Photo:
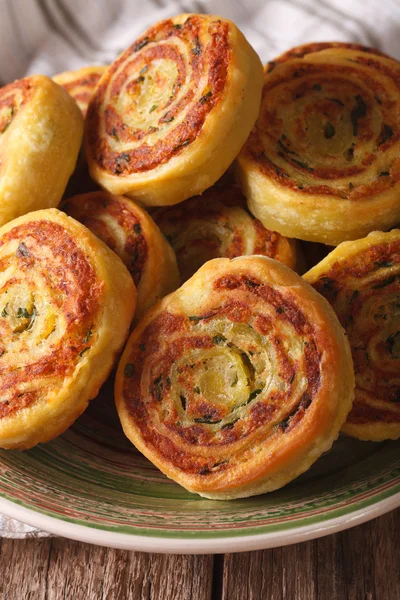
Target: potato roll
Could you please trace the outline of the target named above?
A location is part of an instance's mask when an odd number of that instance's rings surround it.
[[[120,196],[114,196],[105,191],[100,191],[75,196],[66,200],[61,206],[64,211],[87,227],[121,258],[130,273],[137,288],[137,308],[135,317],[136,321],[158,300],[175,289],[179,286],[179,273],[174,252],[153,220],[146,212],[131,200]]]
[[[23,216],[0,228],[0,380],[1,395],[0,406],[0,448],[29,448],[40,442],[48,441],[64,431],[81,414],[107,377],[128,333],[136,302],[135,287],[127,270],[120,259],[88,230],[78,222],[55,209],[46,209]]]
[[[54,207],[59,203],[69,178],[74,169],[82,139],[83,127],[83,120],[75,101],[58,85],[45,76],[38,75],[15,81],[0,89],[0,225],[36,209]]]
[[[397,107],[400,96],[400,63],[375,51],[350,44],[311,44],[290,51],[267,65],[259,118],[237,161],[237,174],[252,212],[267,227],[288,236],[335,246],[344,241],[363,237],[375,229],[389,229],[400,221],[400,114]]]
[[[53,80],[67,91],[77,103],[84,118],[86,115],[88,106],[98,81],[106,70],[106,66],[91,66],[72,71],[68,71],[60,73],[54,76]]]
[[[232,22],[212,15],[183,14],[160,22],[149,29],[108,68],[99,83],[88,109],[86,133],[86,149],[91,175],[104,188],[113,193],[131,196],[147,205],[172,205],[204,191],[220,177],[238,154],[257,118],[260,103],[263,74],[259,58],[242,34]]]
[[[238,256],[256,254],[269,256],[286,264],[295,270],[297,262],[297,247],[296,242],[265,228],[260,221],[252,217],[246,209],[246,202],[238,187],[232,186],[214,186],[205,191],[201,196],[197,196],[175,206],[159,208],[153,212],[152,216],[171,244],[176,253],[182,283],[194,274],[202,264],[214,258],[221,257],[233,258]]]
[[[341,244],[303,277],[330,302],[346,331],[352,350],[356,381],[354,405],[343,428],[344,433],[363,440],[381,441],[400,438],[400,229],[387,232],[373,232],[363,239]]]
[[[117,408],[125,433],[140,451],[167,475],[190,491],[209,498],[228,499],[250,496],[279,488],[307,469],[322,453],[331,447],[351,407],[354,393],[354,376],[349,345],[336,315],[324,298],[285,265],[267,257],[253,256],[232,259],[220,258],[208,262],[188,281],[147,313],[129,339],[117,371],[115,393]]]

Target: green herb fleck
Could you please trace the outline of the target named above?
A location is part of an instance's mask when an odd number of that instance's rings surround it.
[[[211,415],[203,415],[205,416],[199,418],[195,418],[192,420],[196,423],[215,424],[219,423],[223,420],[221,419],[217,420],[213,420],[213,416]]]
[[[190,143],[190,139],[188,139],[180,143],[173,149],[174,151],[186,146]]]
[[[297,155],[295,151],[290,150],[284,142],[284,140],[286,140],[287,139],[285,135],[283,135],[279,138],[278,143],[279,147],[283,150],[283,152],[290,154]]]
[[[245,404],[247,404],[249,403],[259,395],[263,390],[261,389],[257,389],[250,393],[248,399]]]
[[[132,378],[134,374],[134,364],[130,363],[129,363],[125,365],[124,372],[125,377],[130,378]]]
[[[149,111],[149,113],[151,113],[157,109],[158,105],[154,105],[156,104],[152,105],[152,106]]]
[[[139,348],[143,353],[146,349],[146,347],[144,343],[140,343],[142,344],[139,344]]]
[[[130,155],[127,153],[122,153],[117,156],[116,161],[115,172],[116,174],[120,174],[122,172],[123,168],[126,164],[126,163],[130,162]]]
[[[379,147],[383,144],[393,136],[393,130],[389,125],[385,124],[383,125],[382,131],[380,140],[378,144]]]
[[[372,289],[380,289],[385,287],[391,284],[395,281],[396,277],[397,276],[393,275],[379,282],[372,286]]]
[[[374,263],[376,267],[392,267],[393,265],[394,264],[390,261],[386,261],[380,262],[378,261]]]
[[[157,400],[160,401],[161,399],[163,388],[163,382],[162,380],[163,378],[161,374],[160,376],[156,378],[153,382],[155,392]]]
[[[200,390],[199,386],[195,386],[194,388],[194,392],[197,394],[200,394]]]
[[[201,475],[206,475],[210,473],[211,472],[208,466],[205,466],[200,469],[199,468],[198,474]]]
[[[188,319],[191,321],[197,322],[203,320],[208,319],[214,316],[215,313],[213,313],[208,315],[202,316],[198,316],[192,315],[194,316],[188,316]]]
[[[221,431],[224,430],[228,430],[233,428],[235,424],[239,419],[240,418],[238,418],[233,421],[225,424],[221,427]]]
[[[293,162],[302,168],[308,171],[312,172],[315,170],[307,164],[303,162],[293,158],[291,158],[292,162]]]
[[[89,349],[90,351],[90,347],[87,347],[83,349],[79,354],[80,357],[82,357],[86,351],[87,352]]]
[[[334,98],[327,97],[326,99],[333,102],[338,104],[339,106],[344,107],[344,103],[338,99]]]
[[[324,131],[324,136],[326,139],[330,139],[335,136],[335,129],[330,122],[328,122],[325,124]]]
[[[116,139],[116,141],[119,141],[119,138],[118,133],[115,127],[112,127],[111,132],[110,130],[110,135]]]
[[[201,47],[200,42],[198,38],[196,38],[196,44],[194,48],[192,48],[192,52],[197,56],[201,53]]]
[[[210,91],[209,91],[201,97],[199,101],[199,102],[203,104],[212,96],[212,92]]]
[[[23,308],[19,307],[17,313],[17,318],[29,318],[32,316],[26,308]]]
[[[367,107],[364,101],[360,95],[355,96],[356,105],[351,112],[350,116],[353,127],[353,135],[356,136],[358,135],[358,123],[359,119],[365,116]]]
[[[18,247],[17,252],[17,256],[21,256],[28,257],[29,255],[28,249],[27,248],[24,242],[21,242]]]
[[[390,399],[391,402],[400,402],[400,390],[396,389],[398,390],[394,390],[393,393],[392,397]]]
[[[350,299],[350,302],[353,302],[359,295],[359,290],[354,290]]]
[[[269,61],[271,62],[267,63],[266,72],[269,73],[275,68],[276,64],[277,63],[273,61]]]
[[[35,305],[32,310],[32,313],[30,317],[30,320],[26,329],[28,332],[32,327],[33,325],[37,315],[37,311]]]
[[[400,331],[399,331],[387,338],[386,343],[390,354],[396,358],[400,358]]]
[[[276,308],[276,312],[279,314],[283,314],[285,312],[285,308],[280,306]]]
[[[222,335],[218,334],[212,338],[212,340],[215,345],[220,345],[222,344],[226,341],[226,337]]]
[[[335,290],[334,285],[335,285],[335,281],[327,276],[322,276],[319,280],[325,290],[329,291],[333,291]]]
[[[183,28],[182,24],[175,24],[174,23],[173,28],[178,30],[182,30],[182,26]]]
[[[189,144],[190,144],[190,140],[184,140],[186,141],[182,142],[176,146],[175,146],[174,150],[179,150],[179,148],[183,148]]]
[[[187,411],[186,410],[187,402],[185,396],[181,395],[180,395],[180,399],[183,410]]]
[[[90,328],[86,334],[83,340],[82,341],[83,344],[86,344],[91,336],[92,336],[92,328]]]
[[[4,318],[8,316],[7,308],[8,304],[8,302],[3,309],[1,313],[1,317]]]
[[[133,46],[133,51],[136,52],[138,51],[148,44],[150,40],[149,39],[147,36],[140,41],[136,42]]]
[[[12,104],[10,111],[10,117],[8,121],[5,124],[3,128],[0,133],[1,134],[5,132],[7,130],[11,123],[14,115],[14,107]]]
[[[381,177],[390,176],[390,172],[388,171],[383,171],[379,173],[379,177]]]

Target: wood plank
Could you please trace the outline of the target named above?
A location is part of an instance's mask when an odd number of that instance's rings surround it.
[[[400,509],[373,521],[341,533],[312,541],[276,549],[247,553],[226,555],[224,561],[222,599],[227,600],[326,600],[392,600],[400,598]]]
[[[58,538],[47,540],[2,540],[0,550],[0,600],[114,600],[118,599],[141,600],[211,600],[213,560],[213,556],[195,556],[167,555],[138,553],[105,548]]]
[[[29,539],[18,540],[0,539],[0,600],[13,600],[21,597],[27,600],[44,600],[46,592],[46,584],[49,560],[51,551],[52,539],[35,540]]]
[[[0,551],[0,600],[115,600],[121,598],[135,600],[265,600],[390,600],[400,598],[400,550],[398,542],[400,538],[400,510],[366,524],[339,534],[306,543],[266,551],[218,556],[171,556],[129,552],[99,547],[58,538],[51,539],[1,540]]]

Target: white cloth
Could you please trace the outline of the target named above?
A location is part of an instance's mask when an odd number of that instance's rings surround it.
[[[157,21],[184,12],[207,12],[231,19],[239,26],[264,62],[295,45],[312,41],[352,41],[375,47],[400,59],[400,37],[397,32],[400,19],[400,0],[154,0],[0,0],[0,83],[4,84],[28,74],[40,73],[49,75],[87,65],[110,63],[120,52],[131,44],[148,26]],[[11,537],[46,535],[18,522],[0,515],[0,535]]]
[[[232,19],[242,30],[264,61],[294,45],[310,41],[354,41],[373,46],[400,58],[400,38],[397,33],[400,20],[400,0],[186,0],[42,0],[0,0],[0,82],[5,83],[28,74],[41,73],[49,75],[91,64],[105,64],[111,62],[120,51],[130,45],[146,27],[158,20],[184,12],[208,12]]]

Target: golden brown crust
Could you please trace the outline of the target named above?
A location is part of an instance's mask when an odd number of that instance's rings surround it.
[[[264,256],[211,260],[177,291],[166,298],[145,316],[128,341],[118,369],[116,381],[116,404],[125,433],[136,446],[166,474],[188,489],[210,498],[237,498],[262,493],[280,487],[308,468],[321,453],[331,446],[352,404],[354,383],[350,352],[343,331],[328,304],[285,265]]]
[[[400,138],[400,120],[394,98],[400,91],[400,63],[373,50],[366,52],[350,44],[314,44],[291,50],[267,67],[259,119],[238,159],[238,174],[253,213],[268,227],[290,236],[333,245],[365,235],[373,229],[393,226],[400,219],[400,205],[397,201],[400,188],[400,163],[398,157]]]
[[[26,448],[54,437],[66,429],[86,407],[89,400],[94,397],[110,371],[112,364],[126,337],[136,302],[134,285],[121,261],[84,227],[57,210],[52,209],[27,214],[0,229],[0,266],[3,274],[0,289],[0,446],[4,448]]]
[[[75,166],[82,138],[83,124],[80,112],[74,101],[61,87],[45,76],[32,76],[12,83],[0,89],[0,225],[5,223],[22,214],[41,208],[55,207],[60,201],[68,180]]]
[[[115,196],[103,191],[99,191],[86,194],[78,195],[68,199],[62,204],[61,209],[87,227],[121,258],[130,273],[137,288],[138,297],[137,302],[136,321],[140,318],[154,303],[167,294],[175,290],[179,284],[179,273],[174,253],[159,229],[150,216],[133,201],[120,196]]]
[[[176,206],[156,209],[152,214],[154,219],[171,244],[176,253],[182,283],[190,277],[207,261],[219,257],[234,258],[238,256],[255,254],[268,256],[282,262],[294,270],[298,262],[296,242],[265,228],[260,221],[252,217],[246,209],[246,201],[237,185],[215,185],[207,190],[200,196],[194,197]]]
[[[400,437],[400,381],[398,376],[400,361],[400,314],[399,310],[400,288],[400,230],[394,230],[388,233],[375,232],[361,240],[341,244],[304,277],[331,303],[347,333],[351,345],[356,378],[356,388],[354,405],[343,428],[344,432],[360,439],[379,441],[386,439],[396,439]]]
[[[225,171],[245,140],[256,118],[262,81],[259,59],[235,26],[229,21],[209,15],[181,15],[158,23],[149,29],[109,67],[101,79],[90,105],[87,117],[86,148],[92,175],[104,187],[113,193],[140,194],[141,201],[149,205],[174,204],[208,188]]]
[[[79,69],[79,70],[63,72],[54,76],[53,81],[62,86],[72,97],[78,105],[84,118],[86,115],[88,106],[97,84],[106,69],[106,66],[92,66]]]

